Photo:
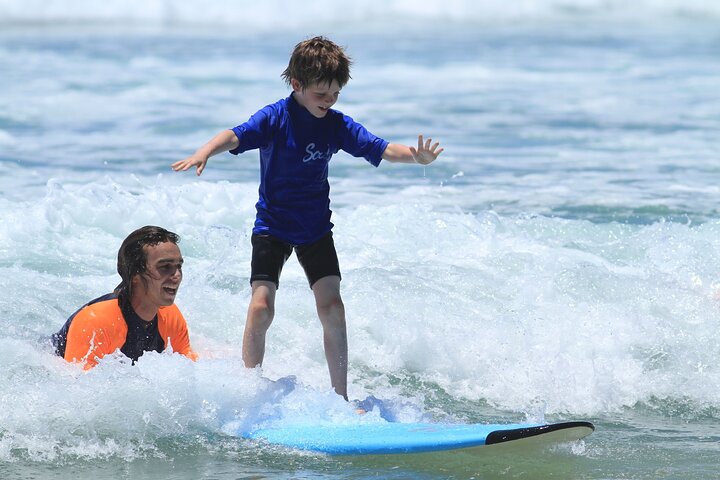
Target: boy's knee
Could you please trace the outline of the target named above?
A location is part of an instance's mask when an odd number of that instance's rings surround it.
[[[345,318],[345,313],[344,304],[340,296],[338,295],[329,297],[317,302],[317,310],[321,320],[323,323],[344,324]]]
[[[344,304],[340,295],[338,294],[336,295],[331,295],[324,297],[321,299],[316,299],[316,302],[318,309],[326,310],[330,311],[337,310],[344,310]]]
[[[272,322],[274,315],[274,309],[266,301],[252,301],[249,307],[248,316],[248,325],[254,330],[258,330],[263,331],[267,330]]]

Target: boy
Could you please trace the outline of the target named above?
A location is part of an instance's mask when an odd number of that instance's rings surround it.
[[[340,294],[340,269],[332,237],[329,202],[328,164],[332,155],[341,149],[356,157],[363,157],[377,168],[382,159],[392,162],[430,164],[444,149],[419,135],[417,148],[391,143],[370,133],[359,123],[331,108],[337,100],[341,89],[350,79],[350,60],[342,48],[324,37],[316,37],[297,44],[282,76],[293,91],[290,96],[260,110],[245,123],[217,135],[190,157],[172,164],[173,171],[184,171],[195,166],[197,175],[201,175],[210,156],[227,151],[235,155],[254,148],[260,149],[261,173],[256,219],[252,234],[251,297],[243,339],[242,355],[246,367],[253,368],[262,364],[265,346],[265,336],[274,316],[275,297],[283,265],[294,250],[305,273],[315,298],[317,312],[323,328],[324,346],[332,386],[336,392],[347,400],[347,339],[344,307]]]

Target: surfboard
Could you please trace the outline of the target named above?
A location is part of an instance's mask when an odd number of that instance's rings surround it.
[[[526,442],[535,445],[548,445],[579,440],[593,432],[595,427],[591,422],[578,421],[571,422],[544,424],[457,424],[401,423],[396,422],[380,423],[306,425],[291,425],[262,428],[243,434],[243,438],[259,440],[294,449],[341,456],[412,454],[451,451],[475,453],[494,445],[516,444]]]

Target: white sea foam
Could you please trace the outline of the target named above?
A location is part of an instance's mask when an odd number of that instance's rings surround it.
[[[395,375],[411,375],[437,384],[461,397],[488,401],[503,409],[523,410],[542,399],[547,413],[592,414],[634,405],[638,401],[670,395],[682,384],[682,395],[702,404],[720,402],[714,389],[713,340],[717,324],[717,290],[718,222],[693,227],[669,222],[640,227],[536,217],[502,217],[490,212],[479,214],[436,212],[429,204],[389,201],[403,196],[391,195],[335,211],[336,241],[341,256],[351,347],[351,392],[360,399],[379,390],[397,396],[388,380]],[[3,364],[16,366],[5,373],[20,395],[41,395],[47,404],[36,403],[39,418],[73,407],[53,404],[53,388],[68,388],[67,402],[80,401],[87,389],[107,391],[94,383],[100,374],[152,383],[161,397],[205,396],[213,381],[251,390],[245,373],[214,373],[212,368],[228,368],[238,362],[241,333],[248,294],[249,234],[254,196],[245,185],[225,183],[170,187],[159,184],[138,194],[112,183],[95,183],[78,189],[54,184],[40,205],[20,204],[3,214],[2,251],[33,243],[33,251],[17,252],[12,265],[5,264],[0,287],[14,302],[3,307],[3,320],[21,338],[30,339],[58,328],[67,316],[84,301],[115,286],[114,254],[125,232],[143,224],[162,224],[180,233],[187,269],[178,300],[189,319],[195,343],[206,360],[163,367],[153,365],[111,373],[117,364],[91,376],[76,374],[19,340],[5,340]],[[323,393],[328,385],[319,324],[304,276],[294,260],[287,265],[279,292],[276,321],[269,334],[265,373],[272,378],[296,375],[299,382]],[[192,393],[175,391],[156,377],[178,367],[172,378],[209,376]],[[368,369],[381,375],[365,385]],[[17,382],[15,367],[26,373],[25,382]],[[187,422],[199,421],[191,411]]]

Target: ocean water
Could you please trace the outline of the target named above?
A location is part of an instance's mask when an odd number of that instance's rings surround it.
[[[710,1],[640,1],[545,0],[534,2],[467,1],[265,2],[134,1],[96,2],[1,0],[0,5],[0,447],[0,479],[442,479],[446,478],[717,479],[720,465],[720,186],[720,5]],[[236,438],[230,433],[262,423],[383,421],[375,410],[361,419],[330,388],[312,296],[294,257],[284,270],[263,370],[244,369],[240,349],[249,292],[250,233],[257,194],[258,152],[213,157],[202,177],[172,172],[169,165],[191,153],[219,130],[241,123],[257,109],[289,94],[280,77],[295,42],[319,33],[345,46],[354,60],[352,78],[336,106],[387,140],[412,144],[419,133],[438,139],[447,150],[429,167],[382,164],[378,169],[339,152],[331,162],[331,198],[350,341],[349,395],[354,399],[377,396],[400,421],[497,422],[591,420],[598,429],[583,441],[542,450],[481,456],[475,460],[341,459],[291,451]],[[132,229],[154,223],[180,233],[186,269],[177,302],[189,321],[193,344],[202,357],[196,364],[173,354],[147,354],[135,365],[111,356],[87,374],[57,358],[39,338],[57,330],[76,308],[117,285],[114,261],[119,243]]]

